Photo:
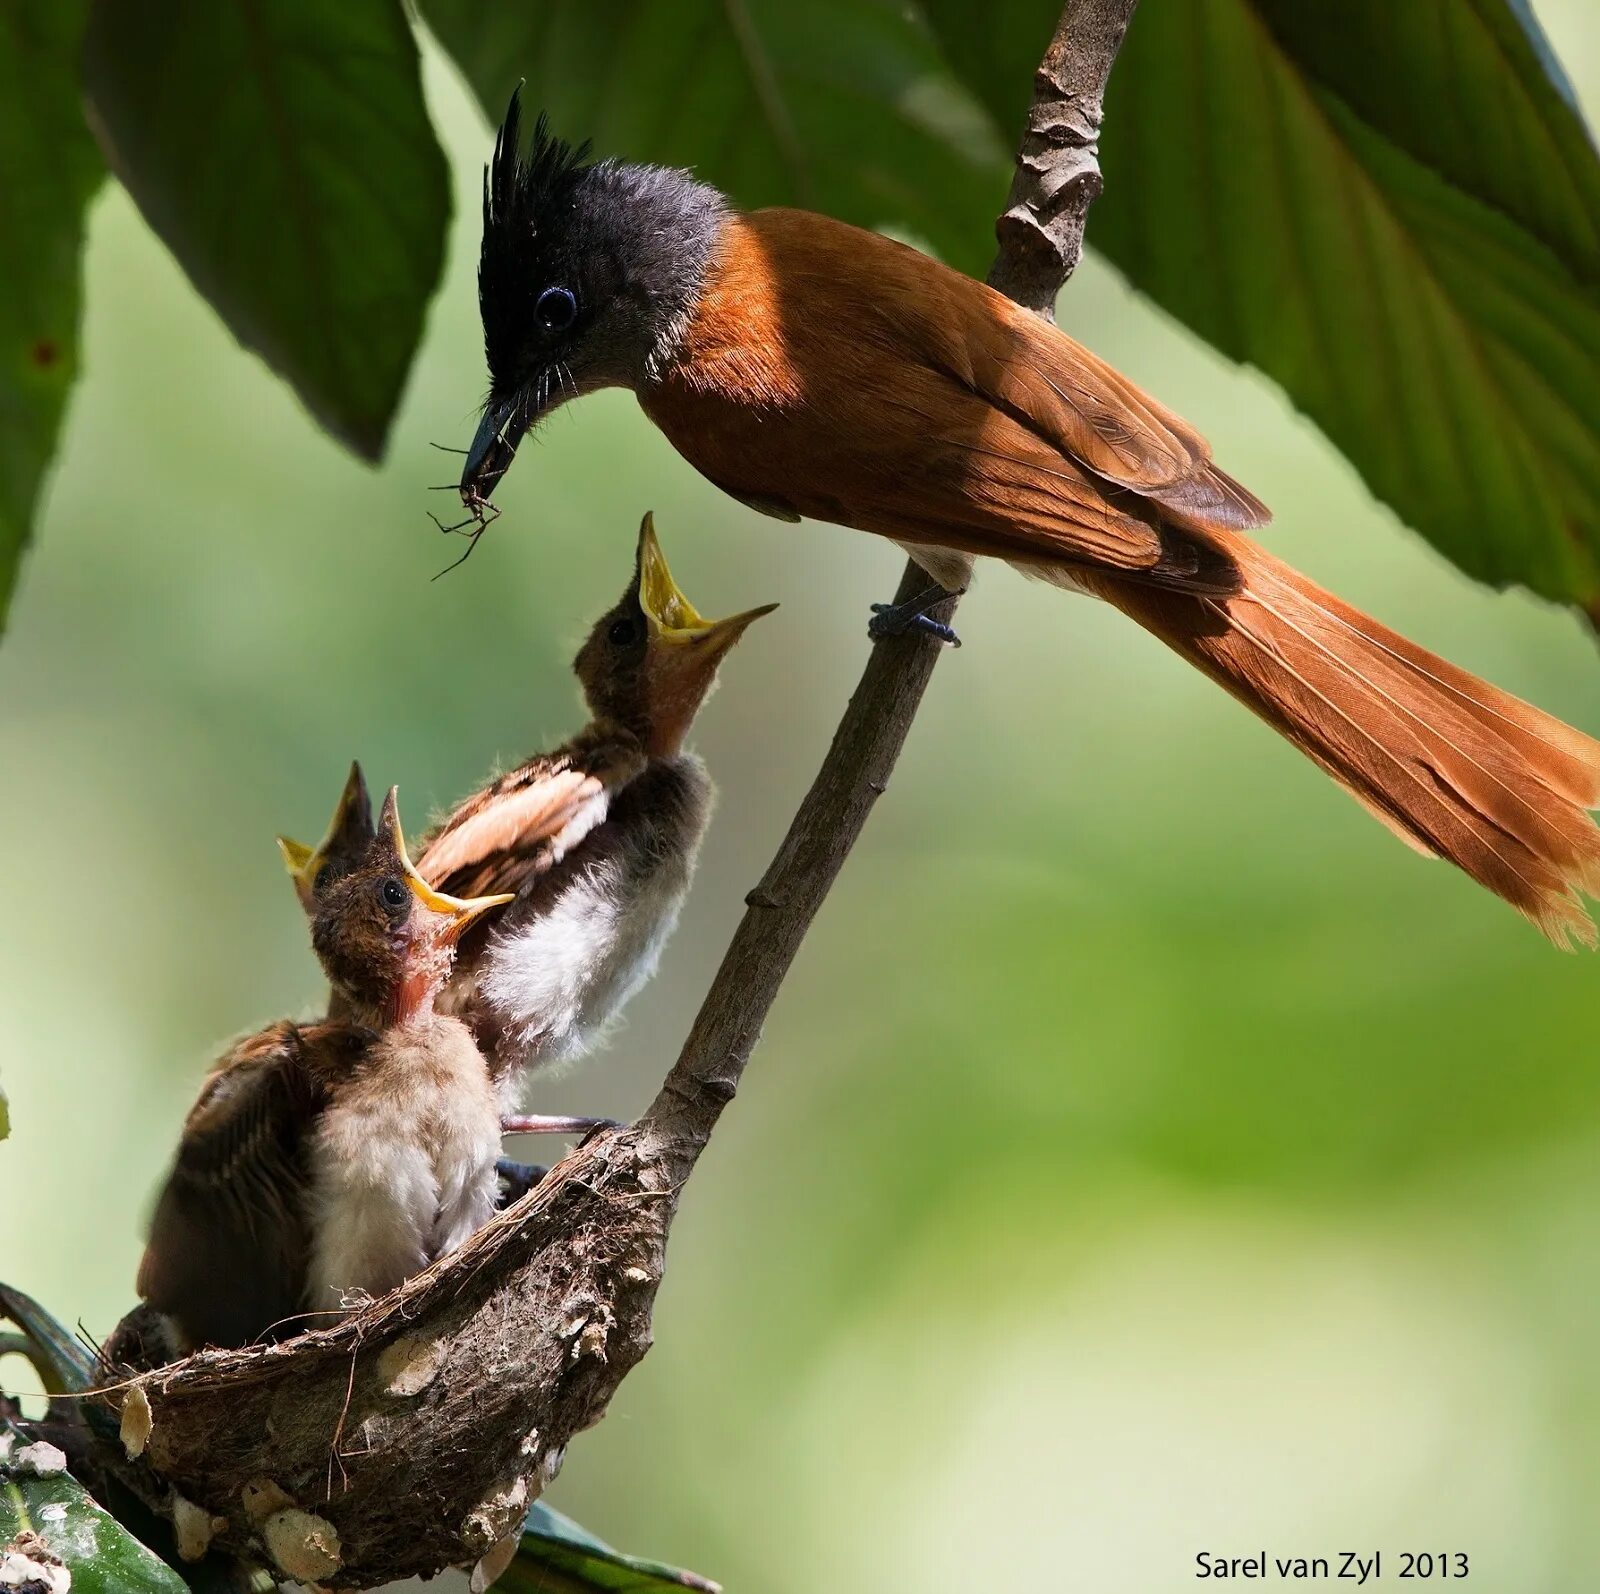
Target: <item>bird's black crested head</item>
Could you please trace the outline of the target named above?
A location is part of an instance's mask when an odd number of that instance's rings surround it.
[[[544,114],[537,116],[530,145],[522,150],[520,88],[513,95],[497,135],[494,153],[484,173],[478,295],[493,393],[498,394],[516,385],[517,356],[540,290],[535,285],[567,274],[568,252],[559,246],[574,209],[574,196],[590,169],[588,143],[575,147],[551,135]]]
[[[469,505],[486,500],[527,428],[563,400],[606,386],[638,387],[665,361],[698,296],[727,208],[722,196],[683,171],[607,160],[590,163],[586,144],[576,148],[552,136],[542,115],[524,149],[519,92],[513,95],[485,173],[478,293],[491,386],[487,406],[460,485]]]

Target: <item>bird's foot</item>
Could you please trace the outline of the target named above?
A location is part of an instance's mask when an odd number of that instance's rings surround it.
[[[921,631],[952,647],[962,646],[960,638],[951,626],[932,617],[928,611],[949,598],[961,595],[949,591],[939,584],[933,584],[921,593],[899,604],[875,603],[871,605],[872,617],[869,621],[868,636],[873,642],[906,635],[913,631]]]
[[[620,1127],[617,1121],[609,1118],[557,1115],[535,1115],[502,1115],[500,1126],[502,1135],[513,1134],[552,1134],[577,1135],[586,1138],[601,1130]]]
[[[502,1209],[513,1204],[527,1194],[540,1183],[548,1172],[548,1166],[521,1163],[503,1158],[496,1161],[496,1172],[501,1184],[502,1197],[498,1204]]]

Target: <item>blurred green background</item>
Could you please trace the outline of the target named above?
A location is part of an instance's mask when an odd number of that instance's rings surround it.
[[[786,987],[742,1092],[685,1198],[649,1360],[626,1382],[605,1424],[574,1446],[551,1501],[625,1548],[691,1565],[739,1590],[1183,1589],[1197,1554],[1383,1552],[1389,1580],[1404,1549],[1467,1551],[1474,1589],[1532,1594],[1592,1587],[1600,1554],[1600,1060],[1600,962],[1561,954],[1463,877],[1411,855],[1266,730],[1115,614],[993,571],[969,598],[898,775]],[[0,1274],[100,1336],[129,1304],[144,1218],[200,1072],[226,1036],[316,1001],[319,981],[271,836],[319,833],[353,753],[377,786],[397,781],[412,826],[506,761],[575,728],[570,652],[626,580],[639,513],[652,507],[677,575],[707,613],[783,600],[732,660],[697,735],[723,791],[695,894],[663,969],[609,1055],[540,1092],[537,1106],[630,1115],[668,1065],[741,907],[815,767],[864,656],[867,604],[893,587],[896,550],[829,527],[784,528],[718,496],[615,394],[557,414],[498,495],[506,513],[465,568],[429,583],[453,552],[423,518],[455,463],[427,445],[467,441],[483,379],[473,280],[484,126],[452,70],[430,49],[426,87],[457,181],[450,264],[384,469],[354,464],[229,337],[113,185],[92,211],[83,382],[0,657],[0,816],[9,907],[0,917],[0,1069],[15,1129],[0,1151],[9,1218]],[[1062,323],[1206,430],[1221,461],[1275,506],[1270,546],[1386,621],[1593,732],[1600,731],[1600,661],[1593,638],[1552,607],[1475,588],[1371,502],[1351,470],[1263,381],[1222,362],[1090,259],[1063,298]],[[1542,0],[1538,11],[1593,117],[1600,111],[1600,20],[1586,0]]]

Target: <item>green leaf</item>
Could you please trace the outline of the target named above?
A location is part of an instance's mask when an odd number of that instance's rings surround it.
[[[1102,157],[1107,187],[1090,220],[1090,240],[1143,291],[1228,354],[1266,371],[1354,462],[1373,491],[1473,576],[1500,585],[1518,582],[1600,614],[1600,162],[1552,56],[1520,0],[1352,0],[1334,7],[1289,0],[1145,0],[1136,13],[1109,87]],[[1057,0],[1003,0],[978,12],[960,0],[925,0],[948,57],[1003,127],[1019,126],[1033,69],[1058,13]]]
[[[8,241],[0,267],[0,628],[4,621],[46,470],[54,453],[67,399],[77,373],[81,291],[81,259],[86,206],[104,170],[82,115],[76,71],[85,11],[83,0],[13,0],[0,8],[0,78],[7,86],[0,104],[0,229]],[[0,1137],[5,1133],[5,1107],[0,1097]]]
[[[10,1456],[0,1462],[0,1545],[12,1545],[22,1534],[34,1534],[70,1572],[72,1594],[188,1594],[181,1576],[124,1529],[66,1472],[42,1478],[16,1463],[16,1454],[26,1439],[12,1430],[0,1430],[0,1446],[9,1443]]]
[[[1283,52],[1314,86],[1341,101],[1366,125],[1453,186],[1501,212],[1550,249],[1582,283],[1600,284],[1600,162],[1564,74],[1525,0],[1440,0],[1366,9],[1384,20],[1384,38],[1375,39],[1345,6],[1305,5],[1302,0],[1255,0],[1255,9]]]
[[[33,1348],[31,1355],[49,1394],[75,1393],[87,1388],[95,1379],[96,1365],[94,1356],[77,1337],[27,1294],[0,1282],[0,1320],[9,1320],[17,1325]]]
[[[96,0],[83,56],[86,85],[105,156],[154,228],[236,335],[287,379],[319,422],[367,459],[380,458],[439,273],[450,204],[446,169],[423,102],[416,45],[398,0],[238,0],[155,0],[138,5]]]
[[[897,0],[553,0],[537,5],[490,5],[478,0],[422,0],[424,18],[461,67],[491,122],[498,123],[517,80],[526,78],[525,105],[547,111],[556,130],[568,139],[592,139],[602,153],[693,167],[744,205],[801,204],[853,222],[913,232],[964,268],[982,271],[992,250],[992,221],[1009,157],[978,109],[956,85],[916,9]]]
[[[505,1594],[566,1594],[578,1590],[604,1590],[622,1594],[652,1594],[656,1591],[693,1590],[716,1594],[720,1586],[695,1574],[619,1553],[564,1515],[536,1501],[525,1519],[521,1545],[513,1561],[494,1587]]]
[[[3,1089],[0,1087],[0,1140],[8,1138],[10,1131],[10,1124],[8,1100]],[[3,618],[3,610],[0,610],[0,618]]]

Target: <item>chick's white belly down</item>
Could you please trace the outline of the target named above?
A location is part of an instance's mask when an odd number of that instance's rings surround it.
[[[578,1059],[597,1045],[630,998],[651,978],[678,917],[686,885],[654,871],[638,893],[620,889],[621,864],[615,859],[589,867],[547,911],[493,937],[479,973],[479,1000],[494,1012],[504,1038],[499,1049],[512,1063],[546,1065]]]
[[[483,1060],[466,1029],[454,1020],[430,1014],[424,1025],[386,1041],[373,1058],[371,1073],[325,1114],[312,1145],[311,1218],[313,1239],[307,1305],[313,1313],[338,1315],[365,1296],[380,1296],[461,1244],[494,1213],[497,1191],[495,1164],[500,1151],[499,1106]]]
[[[687,755],[640,778],[620,796],[607,822],[590,836],[580,854],[564,860],[500,918],[468,972],[459,970],[442,1003],[468,1020],[483,1047],[508,1107],[515,1102],[519,1075],[580,1058],[599,1044],[633,995],[653,976],[687,894],[712,802],[710,782],[698,760]]]

